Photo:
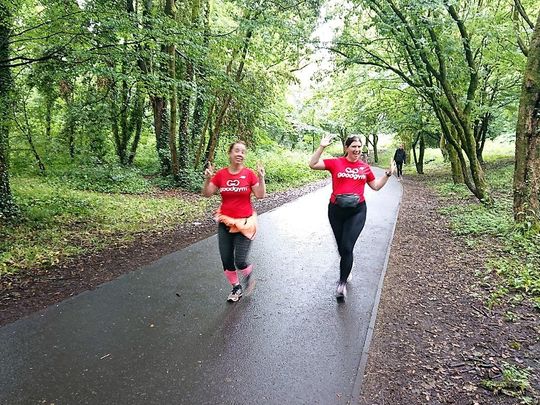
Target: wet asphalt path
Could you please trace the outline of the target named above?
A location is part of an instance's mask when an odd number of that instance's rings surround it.
[[[113,281],[0,329],[0,404],[337,404],[354,403],[361,389],[361,378],[374,319],[374,312],[401,196],[401,187],[394,178],[378,193],[367,191],[368,217],[366,226],[356,246],[353,279],[346,304],[338,304],[333,296],[338,273],[338,256],[326,213],[330,188],[326,187],[260,216],[258,234],[251,251],[258,283],[254,294],[235,304],[225,303],[229,289],[221,270],[216,235]]]

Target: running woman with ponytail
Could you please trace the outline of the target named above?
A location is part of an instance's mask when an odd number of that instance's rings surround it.
[[[221,169],[214,173],[214,168],[210,163],[205,172],[205,179],[201,193],[208,198],[219,191],[222,202],[216,214],[216,219],[218,223],[218,245],[225,276],[232,287],[231,291],[227,299],[230,302],[236,302],[242,297],[243,289],[239,280],[238,271],[242,274],[247,292],[250,293],[254,286],[255,281],[252,275],[253,265],[248,263],[248,253],[257,228],[257,218],[251,202],[252,192],[258,200],[266,195],[265,170],[261,165],[257,165],[257,174],[252,170],[244,166],[246,151],[246,144],[240,140],[231,144],[228,149],[229,161],[229,166]]]
[[[315,170],[328,170],[332,175],[332,192],[328,208],[328,218],[335,237],[340,258],[340,275],[336,291],[336,299],[345,300],[347,293],[346,284],[350,279],[353,262],[353,250],[356,242],[365,224],[367,208],[364,196],[364,189],[366,184],[375,191],[381,189],[387,182],[395,170],[395,162],[382,177],[376,179],[369,165],[360,159],[362,143],[358,136],[350,136],[345,143],[345,156],[337,158],[320,159],[324,149],[331,143],[334,136],[329,134],[321,138],[320,145],[310,159],[309,166]]]

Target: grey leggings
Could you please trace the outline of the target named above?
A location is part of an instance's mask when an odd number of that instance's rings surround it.
[[[227,226],[222,223],[218,223],[218,238],[219,250],[224,270],[234,271],[235,269],[242,270],[248,267],[247,259],[252,241],[239,232],[237,233],[230,233]]]
[[[353,261],[353,250],[356,242],[365,224],[367,211],[365,200],[356,207],[352,208],[342,208],[332,203],[329,203],[328,210],[329,221],[337,243],[338,251],[341,257],[340,264],[340,282],[345,282],[351,272]]]

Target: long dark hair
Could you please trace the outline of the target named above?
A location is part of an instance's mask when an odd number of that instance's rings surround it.
[[[362,142],[359,136],[355,135],[351,135],[353,136],[349,136],[345,141],[344,146],[345,149],[350,146],[353,142],[357,141],[358,143],[359,141],[362,146]],[[344,150],[344,156],[348,155],[347,154],[346,150],[345,152]]]

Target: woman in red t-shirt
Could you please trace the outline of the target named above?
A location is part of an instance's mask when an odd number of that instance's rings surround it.
[[[222,201],[216,216],[218,223],[218,243],[225,276],[232,286],[232,290],[227,300],[231,302],[237,302],[242,297],[242,287],[239,281],[237,270],[243,274],[248,294],[253,288],[255,279],[251,275],[253,266],[247,263],[247,258],[250,246],[255,234],[257,225],[256,214],[251,203],[251,194],[260,199],[266,195],[265,179],[265,169],[259,164],[257,168],[257,175],[250,169],[244,166],[246,151],[245,142],[239,141],[231,144],[228,151],[230,163],[228,167],[221,169],[215,173],[211,163],[205,171],[205,179],[202,190],[204,196],[209,197],[219,191]]]
[[[345,143],[345,156],[337,158],[321,159],[322,152],[332,141],[333,135],[327,134],[321,140],[320,145],[311,158],[309,164],[310,168],[317,170],[329,170],[332,175],[332,192],[328,208],[329,221],[335,237],[340,257],[340,276],[336,292],[336,298],[343,301],[347,295],[346,285],[350,278],[353,261],[353,252],[354,246],[365,224],[367,209],[364,197],[364,190],[366,183],[372,189],[377,191],[385,185],[395,169],[395,162],[382,178],[376,179],[369,165],[360,159],[362,143],[358,136],[350,136]]]

